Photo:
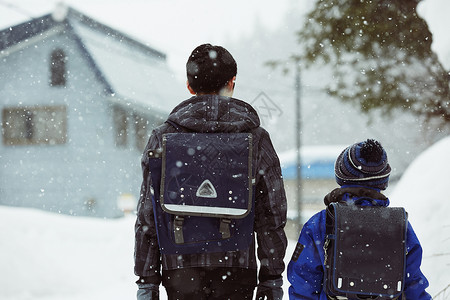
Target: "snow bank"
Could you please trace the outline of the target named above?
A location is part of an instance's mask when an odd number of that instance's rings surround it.
[[[136,291],[135,278],[133,272],[134,218],[128,217],[120,219],[108,220],[66,216],[31,209],[0,207],[0,270],[0,299],[9,300],[45,299],[49,300],[64,299],[68,300],[109,299],[133,299]]]
[[[391,206],[404,206],[408,212],[410,221],[422,245],[424,252],[422,270],[430,282],[429,293],[433,296],[450,284],[450,220],[449,216],[450,206],[450,197],[447,189],[450,185],[450,136],[443,139],[422,153],[408,168],[390,196]]]

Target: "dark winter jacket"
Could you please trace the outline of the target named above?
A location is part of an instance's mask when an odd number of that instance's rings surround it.
[[[192,132],[224,132],[228,133],[239,132],[250,132],[253,136],[253,163],[256,167],[256,182],[254,231],[256,232],[258,257],[261,265],[259,275],[259,281],[280,278],[285,267],[283,262],[287,241],[284,231],[286,220],[286,200],[279,161],[273,147],[268,133],[259,126],[260,122],[256,112],[250,105],[237,99],[213,95],[194,96],[175,107],[169,117],[168,121],[154,130],[150,138],[144,153],[149,149],[161,148],[162,142],[162,135],[180,130]],[[255,254],[255,240],[247,251],[219,253],[204,253],[184,255],[161,255],[159,251],[150,192],[148,184],[149,170],[149,162],[147,156],[143,155],[142,161],[143,179],[135,229],[136,240],[135,249],[135,273],[148,283],[160,284],[160,267],[166,270],[195,267],[240,267],[256,271],[257,265]]]
[[[324,273],[324,251],[326,211],[324,209],[309,219],[302,229],[298,242],[305,247],[296,261],[291,260],[288,266],[288,279],[291,284],[289,291],[289,298],[307,300],[312,299],[328,300],[322,285]],[[406,244],[407,248],[405,286],[403,299],[425,300],[431,299],[431,297],[425,290],[429,285],[427,280],[420,270],[422,258],[422,248],[410,224],[408,223]],[[372,189],[358,188],[342,188],[334,190],[325,197],[325,203],[344,201],[354,201],[355,197],[360,199],[364,198],[362,205],[376,206],[389,206],[389,199],[380,193]]]

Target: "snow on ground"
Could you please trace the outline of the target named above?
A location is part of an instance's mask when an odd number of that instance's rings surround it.
[[[134,220],[131,216],[120,219],[110,220],[65,216],[37,210],[20,208],[0,207],[0,299],[9,300],[44,299],[48,300],[131,299],[135,298],[135,278],[133,272],[133,226]]]
[[[100,219],[66,216],[25,208],[0,207],[0,299],[5,300],[94,300],[103,299],[114,300],[135,299],[136,287],[134,282],[136,278],[133,273],[134,216],[129,216],[119,219]],[[450,178],[450,136],[427,150],[413,162],[390,196],[393,206],[405,206],[409,213],[410,220],[424,248],[424,260],[422,270],[428,278],[431,284],[429,291],[433,296],[450,284],[450,220],[448,216],[450,201],[446,188]],[[296,241],[290,240],[285,262],[290,259]],[[164,291],[161,287],[161,300],[167,299]],[[288,283],[285,279],[285,298],[287,298]]]
[[[135,216],[129,216],[119,219],[99,219],[67,216],[26,208],[17,208],[0,206],[0,300],[97,300],[101,299],[116,300],[135,299],[137,287],[135,283],[137,279],[133,273],[134,229]],[[295,242],[290,240],[286,263],[291,256]],[[161,300],[167,299],[163,288],[161,288]],[[287,295],[287,284],[285,294]]]

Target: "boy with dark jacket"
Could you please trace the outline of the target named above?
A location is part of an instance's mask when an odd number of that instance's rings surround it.
[[[389,199],[380,192],[387,188],[391,169],[388,162],[386,153],[379,142],[370,139],[350,146],[340,154],[335,163],[335,173],[336,181],[341,187],[334,190],[325,196],[324,203],[328,205],[333,202],[344,202],[351,203],[356,201],[364,206],[389,206]],[[315,299],[326,300],[335,298],[328,298],[323,288],[324,266],[324,251],[326,211],[322,210],[311,218],[303,227],[299,238],[296,250],[288,266],[288,278],[290,282],[289,299]],[[427,300],[432,298],[425,290],[430,285],[420,269],[422,258],[422,248],[411,226],[408,221],[406,243],[407,254],[406,259],[406,275],[403,295],[398,299],[419,300]]]
[[[286,220],[286,200],[279,160],[273,147],[268,133],[260,127],[260,120],[255,110],[248,104],[240,100],[232,98],[237,70],[236,62],[229,52],[222,47],[205,44],[194,49],[187,62],[187,88],[194,96],[175,107],[169,116],[167,122],[155,129],[150,138],[142,159],[143,179],[135,229],[135,273],[138,277],[138,300],[159,299],[159,285],[161,281],[170,299],[252,299],[254,289],[257,285],[257,299],[282,299],[282,273],[285,267],[283,262],[287,241],[284,231]],[[146,154],[148,150],[162,148],[162,134],[180,132],[218,133],[251,133],[253,137],[253,163],[256,167],[255,182],[255,212],[254,229],[257,239],[257,244],[253,238],[250,249],[217,253],[201,253],[177,255],[161,254],[159,250],[149,183],[149,160]],[[258,277],[255,250],[257,251],[260,267]]]

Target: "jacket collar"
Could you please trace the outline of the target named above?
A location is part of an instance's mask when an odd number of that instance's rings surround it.
[[[353,203],[364,206],[389,206],[389,199],[378,190],[371,188],[364,187],[358,186],[345,186],[340,188],[336,188],[324,197],[324,202],[327,206],[334,202],[342,202]]]

